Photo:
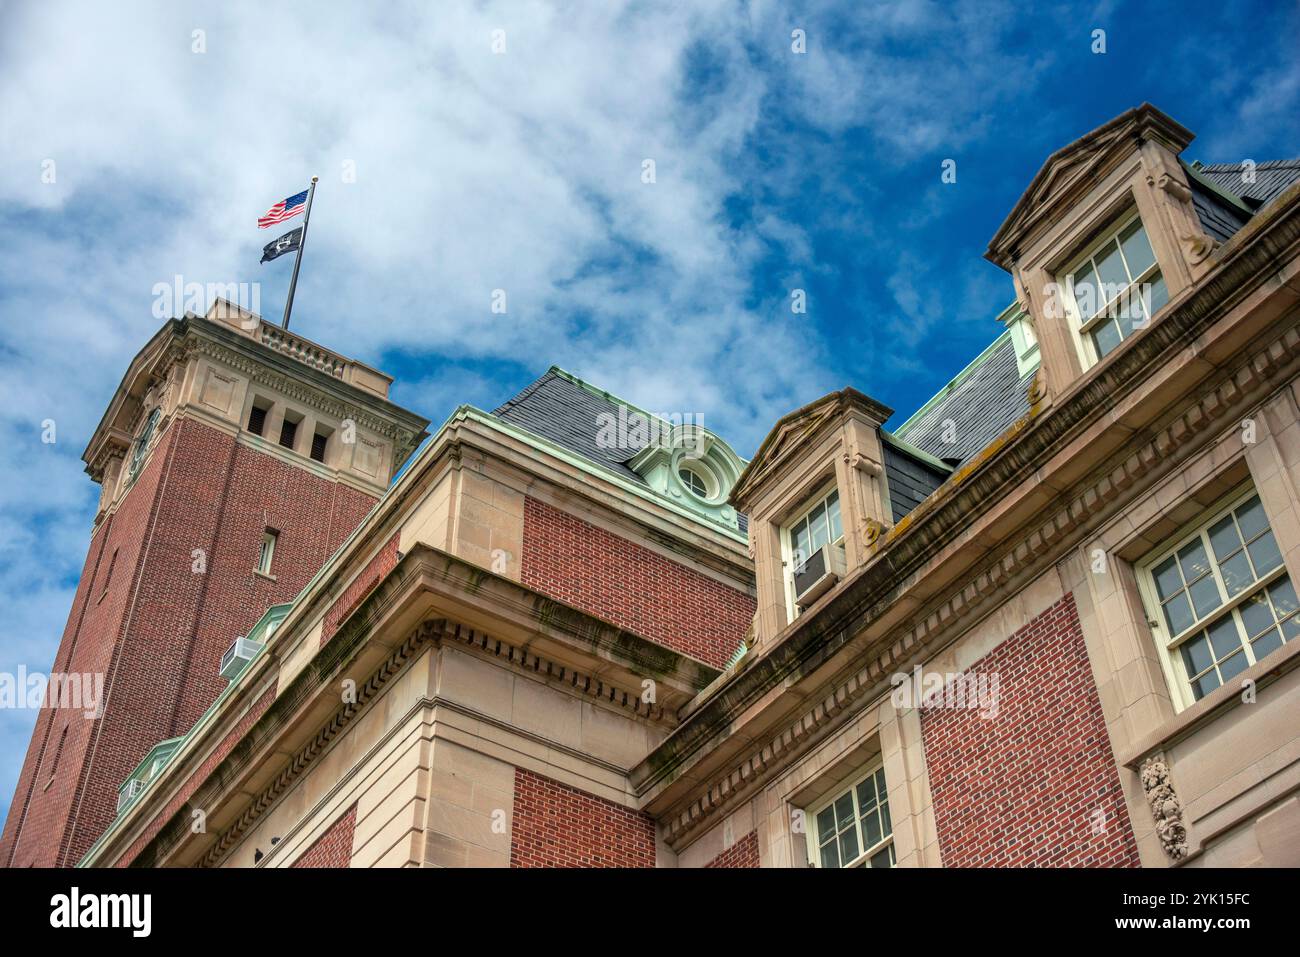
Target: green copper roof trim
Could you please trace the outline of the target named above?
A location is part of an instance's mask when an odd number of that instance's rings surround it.
[[[882,428],[880,432],[882,439],[889,444],[935,469],[945,474],[953,472],[954,467],[929,453],[924,451]]]
[[[893,431],[899,436],[905,436],[906,431],[921,417],[939,403],[950,396],[954,390],[974,373],[982,364],[988,360],[996,349],[1012,336],[1009,328],[995,339],[950,381],[941,391],[937,393]],[[998,317],[1001,321],[1011,309],[1017,308],[1017,304],[1013,303],[1001,312]]]

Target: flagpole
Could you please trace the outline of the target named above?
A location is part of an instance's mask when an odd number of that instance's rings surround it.
[[[288,329],[294,296],[303,250],[305,243],[315,189],[318,177],[313,175],[305,210],[302,231],[297,251],[284,311],[282,323],[283,328]]]

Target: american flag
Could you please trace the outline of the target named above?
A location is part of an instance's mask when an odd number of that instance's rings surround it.
[[[266,228],[299,214],[303,212],[308,194],[307,189],[277,203],[270,208],[267,213],[257,219],[259,228]]]

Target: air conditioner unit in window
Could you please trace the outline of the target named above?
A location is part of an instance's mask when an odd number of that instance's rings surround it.
[[[117,803],[117,811],[120,812],[126,805],[145,789],[145,781],[133,779],[128,781],[120,788]]]
[[[263,643],[250,640],[244,637],[238,637],[222,657],[220,664],[220,674],[231,681],[235,680],[253,658],[263,648]]]
[[[807,609],[844,577],[846,564],[843,545],[829,544],[814,552],[801,566],[796,566],[794,577],[795,600],[800,609]]]

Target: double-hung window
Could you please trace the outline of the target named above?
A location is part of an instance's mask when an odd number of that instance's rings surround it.
[[[1075,329],[1086,366],[1102,359],[1144,325],[1168,302],[1168,291],[1140,217],[1132,216],[1110,231],[1068,271],[1066,281]]]
[[[799,517],[787,526],[788,543],[791,559],[791,567],[797,570],[816,552],[827,544],[843,546],[843,533],[838,492],[834,487],[820,493]]]
[[[796,614],[799,600],[796,580],[808,567],[830,569],[836,562],[828,560],[824,566],[815,560],[818,551],[827,546],[837,551],[841,566],[844,549],[844,536],[837,489],[833,485],[820,491],[805,507],[795,520],[784,526],[784,546],[786,550],[786,567],[787,605],[792,618]]]
[[[871,867],[888,869],[896,864],[888,797],[883,766],[876,764],[848,788],[839,791],[827,801],[815,807],[810,815],[812,825],[809,830],[810,853],[816,866],[827,868]]]
[[[1205,521],[1138,567],[1152,625],[1179,698],[1185,706],[1208,694],[1300,634],[1300,605],[1258,494],[1252,488],[1235,496]]]

